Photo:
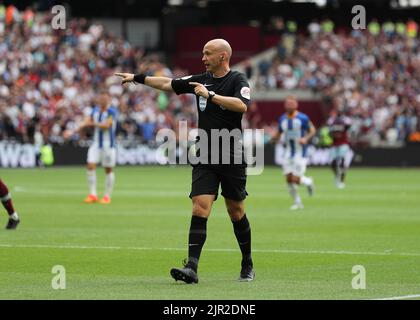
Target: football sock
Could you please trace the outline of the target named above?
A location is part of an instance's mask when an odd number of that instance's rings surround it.
[[[232,221],[235,235],[239,245],[242,255],[242,266],[253,265],[251,254],[251,230],[249,222],[247,218],[246,213],[241,220],[237,221]]]
[[[297,185],[294,183],[288,183],[289,192],[294,201],[295,204],[301,204],[301,199],[298,193],[297,189]]]
[[[92,196],[97,196],[96,185],[96,171],[94,170],[88,170],[87,173],[87,177],[89,188],[89,194],[94,195]]]
[[[10,217],[11,216],[16,213],[15,212],[12,201],[11,196],[7,187],[3,182],[4,181],[0,180],[0,199],[4,208],[5,208]]]
[[[306,186],[310,186],[312,183],[312,179],[305,176],[302,176],[300,179],[300,183]]]
[[[104,196],[107,197],[111,197],[111,195],[113,188],[115,180],[115,176],[114,172],[111,172],[106,175],[105,193]]]
[[[19,217],[17,213],[15,211],[13,214],[9,216],[10,218],[16,221],[20,220],[19,219]]]
[[[343,158],[341,158],[340,165],[340,175],[339,177],[341,182],[344,182],[345,178],[346,169],[345,164],[345,159]]]
[[[331,167],[334,172],[335,175],[337,175],[337,161],[335,160],[333,160],[331,164]]]
[[[188,266],[192,268],[193,270],[197,271],[199,258],[204,244],[206,239],[207,219],[208,218],[204,218],[196,216],[192,216],[189,234],[189,239],[188,262]]]

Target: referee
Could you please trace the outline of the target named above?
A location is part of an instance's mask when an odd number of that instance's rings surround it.
[[[116,73],[122,80],[122,84],[134,82],[146,85],[156,89],[168,91],[173,91],[177,94],[195,94],[199,119],[198,127],[207,133],[209,146],[213,147],[216,142],[220,152],[222,148],[218,141],[211,141],[211,133],[214,129],[232,132],[236,131],[242,132],[241,120],[250,102],[250,89],[245,75],[235,71],[231,71],[229,64],[232,53],[231,45],[223,39],[215,39],[210,41],[204,46],[202,61],[207,69],[205,73],[190,76],[177,79],[149,76],[142,74]],[[192,167],[192,186],[190,196],[192,200],[192,215],[189,236],[188,262],[181,268],[172,268],[170,274],[176,280],[181,280],[187,283],[198,283],[197,269],[201,251],[206,239],[207,221],[211,212],[212,205],[218,196],[219,185],[221,185],[221,195],[225,198],[225,202],[242,255],[241,271],[238,281],[252,281],[255,276],[251,254],[251,231],[249,222],[245,213],[244,202],[247,195],[246,188],[246,166],[242,152],[238,162],[237,148],[230,148],[230,163],[200,162]],[[208,155],[209,159],[214,151],[210,149]]]

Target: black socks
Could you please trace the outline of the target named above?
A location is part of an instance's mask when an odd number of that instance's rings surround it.
[[[249,222],[245,214],[242,219],[238,221],[232,221],[235,235],[237,239],[240,249],[242,253],[242,267],[249,265],[252,266],[253,264],[251,254],[251,231]]]
[[[196,216],[192,216],[190,229],[189,236],[189,245],[188,262],[187,266],[191,268],[197,272],[198,263],[202,249],[206,239],[207,218],[203,218]]]
[[[188,261],[187,266],[197,271],[199,259],[201,254],[202,249],[206,240],[207,218],[203,218],[192,215],[189,236],[189,240]],[[247,266],[253,266],[251,254],[251,231],[249,222],[245,214],[240,221],[232,221],[234,232],[238,242],[242,255],[242,267]]]

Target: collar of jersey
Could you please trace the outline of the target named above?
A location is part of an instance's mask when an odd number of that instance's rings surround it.
[[[217,80],[223,79],[224,78],[230,74],[231,72],[231,70],[229,70],[226,74],[221,77],[214,77],[213,74],[210,73],[210,74],[212,78],[212,79]]]
[[[288,114],[286,114],[287,118],[291,119],[296,118],[299,113],[299,111],[295,111],[290,117]]]
[[[99,105],[97,106],[99,111],[101,112],[106,112],[112,108],[112,105],[110,105],[103,111],[102,110],[102,109]]]

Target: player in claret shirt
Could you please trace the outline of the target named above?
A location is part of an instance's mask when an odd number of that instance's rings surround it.
[[[7,187],[4,182],[0,179],[0,201],[1,201],[9,216],[9,220],[6,229],[11,230],[15,230],[20,222],[20,221],[19,217],[17,213],[14,208],[11,196]]]
[[[331,149],[331,156],[332,160],[331,165],[335,176],[335,180],[337,188],[341,189],[345,189],[345,181],[346,173],[348,169],[348,164],[346,160],[347,155],[350,151],[348,132],[351,126],[351,119],[344,114],[340,109],[336,110],[333,110],[330,117],[327,122],[329,129],[330,134],[333,139],[333,146]]]

